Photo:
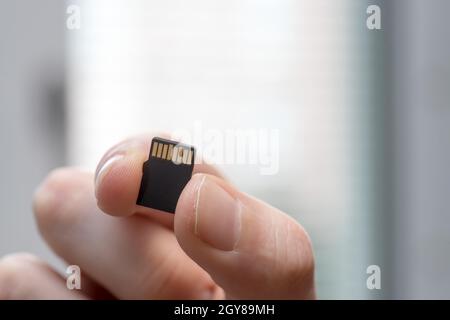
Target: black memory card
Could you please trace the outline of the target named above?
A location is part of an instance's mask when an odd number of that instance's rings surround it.
[[[195,155],[195,151],[194,147],[169,140],[156,137],[152,140],[150,151],[149,158],[143,165],[143,175],[138,198],[136,203],[139,205],[164,211],[174,213],[180,194],[185,186],[191,178],[194,165]]]

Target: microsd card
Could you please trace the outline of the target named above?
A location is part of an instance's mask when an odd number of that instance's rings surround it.
[[[155,137],[152,141],[150,150],[149,159],[143,164],[143,175],[138,198],[136,203],[139,205],[164,211],[174,213],[180,194],[185,186],[191,178],[194,165],[195,155],[195,151],[194,147],[170,140]]]

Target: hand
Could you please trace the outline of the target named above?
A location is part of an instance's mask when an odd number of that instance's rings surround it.
[[[95,175],[72,168],[58,169],[49,175],[35,194],[34,209],[40,232],[54,252],[68,263],[80,266],[82,273],[82,290],[70,290],[66,288],[65,280],[44,262],[28,254],[18,254],[7,256],[0,261],[0,299],[95,299],[99,298],[146,299],[315,299],[314,276],[314,261],[310,240],[304,229],[289,216],[261,201],[241,192],[223,178],[217,170],[206,164],[195,164],[193,177],[183,190],[174,215],[135,205],[142,174],[142,164],[147,159],[151,137],[139,137],[117,144],[101,160]]]

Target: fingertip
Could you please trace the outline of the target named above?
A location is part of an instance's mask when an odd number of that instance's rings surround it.
[[[102,167],[97,170],[97,175],[95,179],[95,193],[97,200],[98,207],[105,213],[115,216],[127,216],[136,212],[136,201],[140,185],[140,181],[142,177],[142,166],[146,156],[146,152],[141,148],[127,150],[127,153],[121,153],[114,155],[103,163]]]

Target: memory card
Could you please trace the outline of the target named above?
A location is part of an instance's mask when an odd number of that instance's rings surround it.
[[[195,156],[195,147],[177,142],[157,137],[152,140],[150,149],[149,158],[143,165],[143,173],[138,198],[136,203],[139,205],[164,211],[171,213],[175,213],[175,209],[180,195],[183,189],[190,179],[193,171]]]

